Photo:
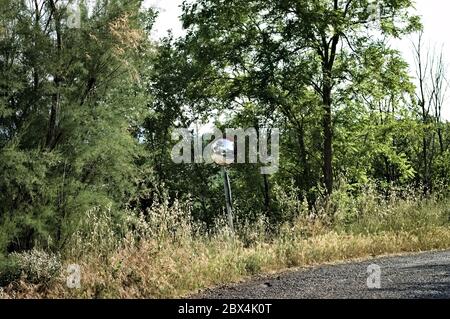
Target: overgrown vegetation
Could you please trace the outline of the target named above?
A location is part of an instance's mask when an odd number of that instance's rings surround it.
[[[114,235],[110,230],[116,226],[112,224],[111,212],[107,207],[90,210],[84,217],[87,222],[83,228],[84,233],[75,233],[63,253],[62,268],[58,256],[51,256],[38,250],[11,256],[18,262],[19,268],[2,265],[2,279],[16,276],[14,281],[3,289],[3,298],[35,297],[58,298],[172,298],[197,293],[200,289],[244,279],[254,275],[283,270],[290,267],[305,266],[387,254],[450,248],[450,202],[433,198],[423,201],[410,197],[401,199],[394,196],[387,201],[367,193],[353,202],[331,201],[333,209],[321,207],[328,214],[317,216],[308,211],[297,211],[298,207],[289,205],[296,217],[290,222],[285,223],[274,233],[264,216],[249,224],[241,222],[235,235],[229,233],[223,220],[218,220],[216,226],[207,230],[202,225],[192,221],[190,215],[191,203],[169,205],[164,201],[148,211],[146,215],[137,216],[128,212],[129,220],[125,221],[123,226],[128,228],[123,236]],[[81,265],[81,289],[69,289],[66,284],[68,273],[67,266],[74,263]]]
[[[413,75],[400,52],[391,48],[389,40],[419,34],[423,28],[410,0],[379,0],[380,14],[374,16],[368,1],[297,0],[275,1],[247,0],[199,0],[184,3],[182,20],[187,35],[176,39],[169,35],[156,43],[149,37],[157,12],[143,9],[141,0],[97,0],[92,8],[84,1],[79,2],[80,24],[74,27],[61,0],[0,0],[0,283],[5,297],[179,297],[211,285],[238,280],[250,275],[292,267],[388,253],[449,248],[450,123],[443,118],[447,86],[445,57],[426,52],[420,36],[414,50],[419,75]],[[230,169],[237,231],[232,236],[223,220],[223,187],[219,167],[213,165],[173,163],[170,156],[174,143],[170,136],[177,127],[194,128],[203,121],[221,127],[281,129],[280,171],[272,175],[261,175],[259,165],[237,164]],[[70,263],[82,266],[82,288],[70,290],[66,284],[66,269]],[[192,135],[201,134],[193,128]]]

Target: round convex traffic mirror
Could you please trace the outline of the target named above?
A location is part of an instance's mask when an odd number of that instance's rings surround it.
[[[212,160],[217,164],[223,166],[228,165],[234,163],[235,154],[234,153],[234,142],[227,139],[220,139],[216,141],[215,141],[212,146]]]

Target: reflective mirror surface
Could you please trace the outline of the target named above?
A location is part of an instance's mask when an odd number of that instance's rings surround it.
[[[235,154],[234,153],[234,142],[231,141],[226,139],[221,139],[216,141],[215,141],[212,146],[212,158],[215,163],[222,166],[232,164],[234,161]]]

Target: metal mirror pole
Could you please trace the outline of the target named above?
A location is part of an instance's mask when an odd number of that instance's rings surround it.
[[[230,181],[228,173],[225,167],[223,166],[222,168],[224,183],[225,196],[226,200],[227,217],[229,226],[232,233],[234,233],[233,215],[232,210],[232,197]]]

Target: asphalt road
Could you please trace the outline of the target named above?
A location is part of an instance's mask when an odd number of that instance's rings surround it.
[[[413,299],[417,298],[436,299],[450,298],[450,251],[443,252],[431,252],[405,256],[380,258],[362,262],[334,265],[330,265],[288,272],[263,278],[255,279],[249,282],[207,290],[193,298],[220,299],[238,299],[242,298],[257,299],[303,299],[308,298],[321,299],[325,298],[338,299],[353,299],[404,298]],[[368,287],[368,280],[371,288]]]

